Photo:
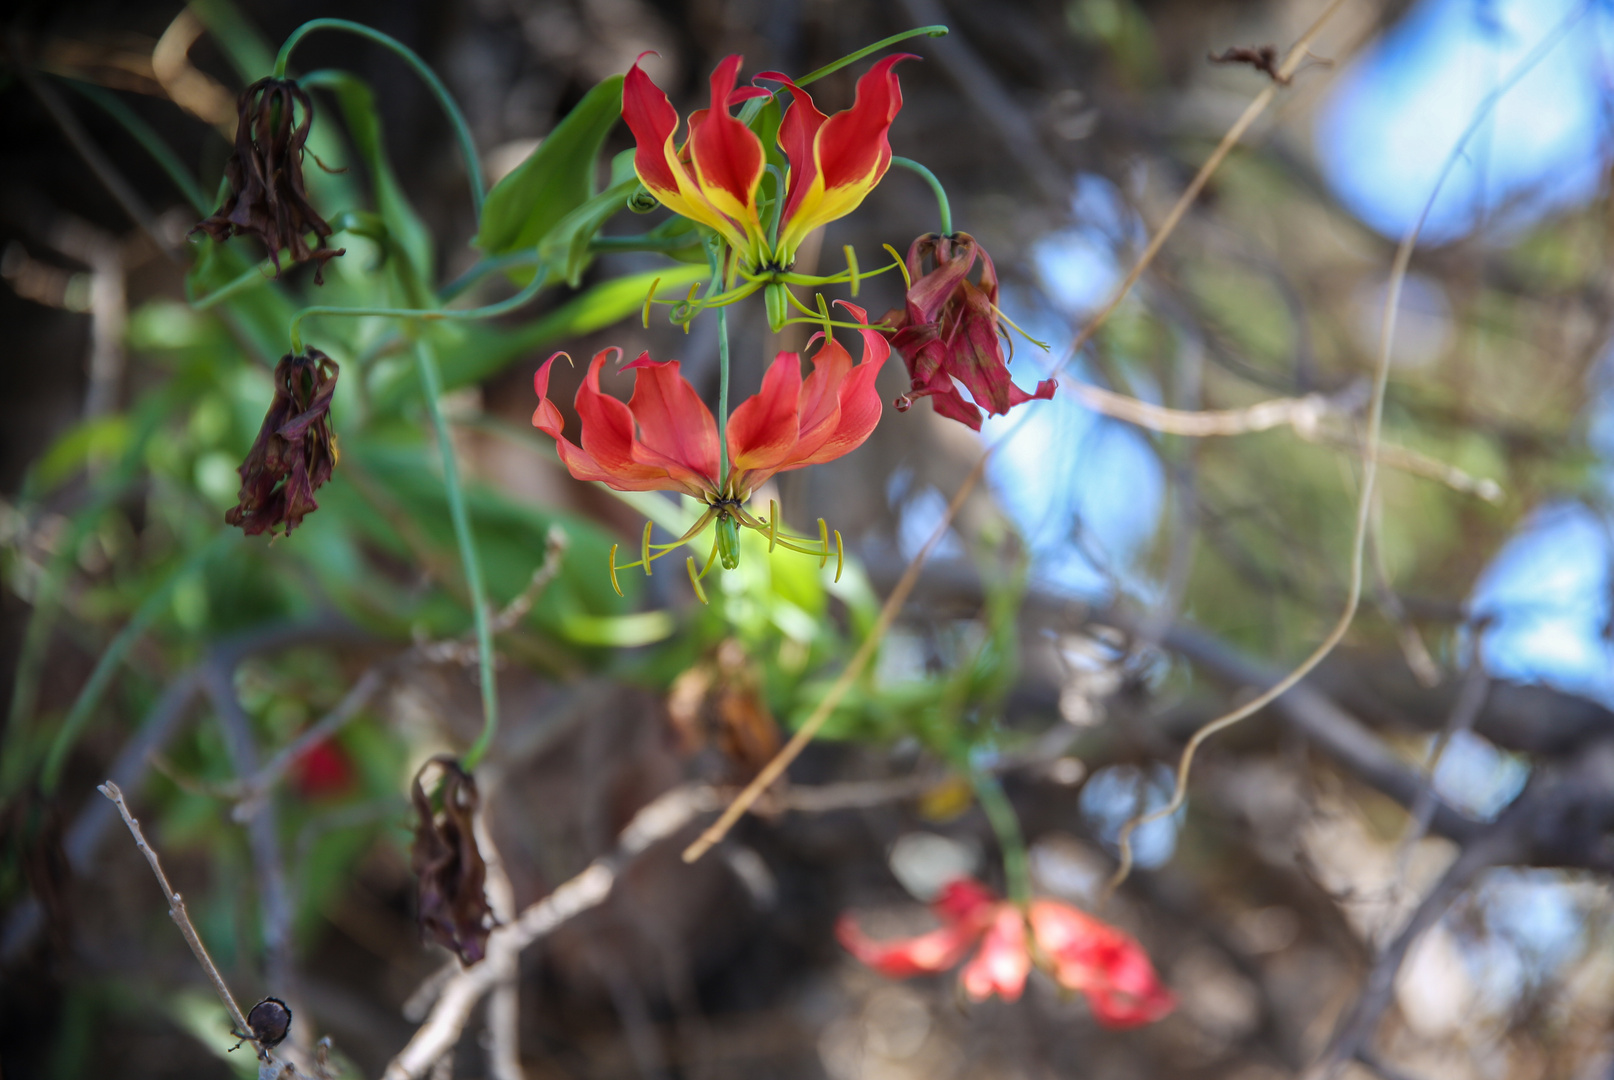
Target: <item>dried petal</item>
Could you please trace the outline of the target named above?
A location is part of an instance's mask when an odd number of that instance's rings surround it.
[[[483,958],[487,939],[494,922],[485,894],[486,865],[474,839],[473,820],[480,803],[474,779],[451,757],[439,756],[426,761],[412,783],[412,799],[418,818],[410,862],[417,877],[418,913],[422,932],[458,955],[463,963],[472,965]],[[426,795],[420,779],[435,764],[443,773],[434,799]]]
[[[903,309],[888,313],[884,321],[895,330],[890,344],[905,360],[911,379],[911,392],[899,400],[898,411],[905,411],[914,398],[931,396],[936,413],[980,430],[983,406],[989,414],[1002,414],[1027,400],[1052,398],[1057,382],[1042,380],[1031,394],[1012,383],[1001,341],[1007,335],[997,315],[998,279],[990,255],[967,233],[948,235],[927,234],[913,241],[906,260],[912,281]],[[981,263],[978,286],[968,278],[977,261]],[[960,393],[957,384],[961,382],[975,400],[973,404]],[[930,273],[921,273],[927,258],[935,264]]]
[[[345,249],[329,250],[325,241],[334,231],[308,201],[303,179],[302,160],[314,113],[310,99],[294,80],[269,78],[250,84],[238,98],[238,116],[234,155],[225,166],[231,192],[221,207],[191,231],[203,231],[219,243],[237,235],[253,235],[265,245],[279,274],[281,251],[288,251],[294,263],[316,262],[315,285],[321,284],[324,262],[345,253]],[[316,240],[310,249],[305,236],[312,231]],[[302,122],[297,123],[297,109],[301,108]]]
[[[275,394],[255,442],[238,471],[242,481],[237,506],[226,512],[225,522],[241,527],[247,535],[257,535],[283,525],[287,534],[318,506],[313,493],[329,479],[338,457],[335,435],[328,419],[340,367],[320,350],[310,349],[303,355],[285,355],[275,367]]]

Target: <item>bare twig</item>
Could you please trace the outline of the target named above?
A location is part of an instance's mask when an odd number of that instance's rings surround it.
[[[1091,384],[1066,382],[1062,384],[1088,408],[1107,416],[1157,432],[1199,438],[1236,436],[1288,427],[1302,440],[1348,449],[1361,456],[1366,448],[1360,439],[1329,429],[1327,421],[1341,410],[1339,404],[1318,393],[1297,398],[1279,398],[1236,409],[1190,411],[1159,406]],[[1476,478],[1459,468],[1398,445],[1381,442],[1372,453],[1379,464],[1433,480],[1462,493],[1474,495],[1495,505],[1505,496],[1499,484],[1490,478]]]
[[[229,1014],[236,1033],[250,1033],[251,1029],[225,981],[210,956],[188,916],[182,896],[173,888],[162,868],[158,855],[145,838],[138,822],[133,816],[118,785],[109,779],[96,789],[115,804],[138,847],[150,866],[169,904],[169,913]],[[273,1063],[272,1051],[255,1043],[260,1061]]]
[[[488,1065],[493,1080],[524,1080],[520,1059],[519,1030],[519,981],[515,963],[511,964],[504,979],[493,989],[488,1009],[487,1027],[490,1038]],[[474,835],[485,864],[485,893],[495,919],[501,924],[510,923],[516,916],[514,891],[487,823],[487,803],[485,799],[473,822]],[[486,789],[490,798],[497,786],[497,779],[490,778]]]
[[[602,904],[609,896],[622,867],[653,844],[676,833],[701,814],[715,812],[721,803],[712,789],[704,786],[685,786],[672,789],[641,809],[624,829],[614,851],[593,861],[586,869],[525,910],[512,922],[495,928],[488,938],[486,959],[447,980],[427,1020],[387,1068],[383,1080],[413,1080],[424,1075],[457,1043],[472,1008],[480,998],[513,975],[519,953],[569,920]]]

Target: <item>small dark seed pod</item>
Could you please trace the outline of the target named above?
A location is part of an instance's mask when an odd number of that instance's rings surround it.
[[[287,1037],[292,1020],[292,1012],[283,1001],[273,997],[267,997],[256,1004],[246,1016],[254,1039],[261,1047],[274,1048]]]

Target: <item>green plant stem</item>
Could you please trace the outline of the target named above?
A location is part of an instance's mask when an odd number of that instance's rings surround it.
[[[186,558],[139,606],[129,621],[119,632],[101,655],[66,716],[58,727],[41,771],[41,788],[48,795],[54,792],[67,758],[110,683],[117,667],[143,633],[168,605],[174,588],[237,534],[226,528],[215,534],[213,538]]]
[[[729,470],[728,449],[726,439],[730,381],[730,354],[726,315],[728,310],[721,306],[717,311],[717,332],[719,352],[719,400],[718,421],[720,462],[719,475],[726,491]]]
[[[996,777],[972,766],[969,770],[969,780],[995,834],[1001,849],[1010,899],[1023,908],[1030,903],[1032,896],[1027,850],[1018,817]]]
[[[325,29],[345,31],[370,40],[388,48],[408,63],[428,86],[454,128],[465,164],[476,218],[479,222],[486,191],[481,167],[469,126],[457,103],[441,80],[416,52],[393,37],[363,24],[344,19],[320,18],[304,23],[289,35],[275,60],[274,73],[277,78],[285,78],[292,51],[303,38],[314,31]]]
[[[460,762],[466,770],[474,769],[489,749],[498,727],[498,704],[495,677],[491,622],[486,600],[481,567],[460,482],[450,429],[440,407],[442,384],[435,353],[429,342],[417,337],[413,345],[426,403],[442,459],[444,486],[472,606],[478,650],[484,721],[482,731]]]
[[[902,167],[917,174],[929,184],[937,201],[941,227],[940,231],[943,236],[951,236],[953,232],[952,217],[949,199],[942,184],[932,171],[922,164],[906,157],[892,156],[891,165]]]
[[[313,316],[331,316],[358,317],[365,316],[416,319],[426,321],[455,320],[476,320],[496,317],[517,309],[529,302],[543,287],[545,280],[543,269],[540,265],[531,282],[518,293],[500,302],[475,308],[461,309],[410,309],[363,307],[313,306],[300,310],[292,319],[289,332],[293,352],[302,353],[303,347],[300,327],[304,319]]]
[[[939,37],[947,35],[949,31],[947,25],[935,24],[912,29],[890,36],[847,55],[796,80],[797,86],[805,86],[831,74],[871,54],[898,43],[918,36]]]
[[[62,79],[64,83],[107,113],[134,137],[169,177],[198,214],[205,216],[211,213],[215,203],[209,202],[203,190],[175,153],[151,127],[114,95],[98,86],[73,79]]]

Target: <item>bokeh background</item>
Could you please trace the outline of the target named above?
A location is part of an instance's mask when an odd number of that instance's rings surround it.
[[[557,576],[500,639],[501,736],[479,778],[517,906],[532,903],[612,847],[634,812],[680,782],[742,783],[820,696],[985,445],[1002,445],[851,701],[792,772],[789,791],[695,867],[666,842],[633,861],[611,901],[525,953],[520,972],[521,1067],[527,1077],[1280,1077],[1300,1074],[1360,1018],[1345,1076],[1425,1079],[1614,1077],[1614,731],[1610,197],[1614,9],[1570,0],[1349,0],[1122,307],[1061,377],[1061,391],[970,432],[929,410],[891,411],[857,453],[777,482],[787,519],[839,527],[852,557],[838,586],[810,561],[749,550],[701,608],[677,571],[609,588],[605,553],[660,508],[574,483],[530,427],[532,370],[555,349],[675,358],[710,400],[718,390],[714,319],[682,329],[636,318],[659,255],[599,253],[575,288],[558,282],[521,313],[464,330],[445,355],[449,413],[495,602],[520,596],[563,529]],[[118,776],[239,997],[293,1000],[301,1039],[329,1033],[355,1075],[377,1076],[420,1019],[419,987],[446,959],[415,928],[407,783],[422,760],[466,747],[481,724],[474,671],[454,649],[398,662],[414,642],[455,639],[470,625],[433,440],[396,336],[384,320],[313,322],[307,336],[344,364],[334,415],[344,459],[303,528],[276,543],[221,532],[291,311],[305,303],[389,303],[385,252],[355,237],[317,294],[303,271],[207,312],[185,304],[196,210],[102,103],[108,95],[162,137],[206,193],[222,175],[237,94],[297,24],[327,14],[368,22],[418,49],[462,103],[490,180],[511,171],[594,85],[654,49],[648,68],[682,109],[698,107],[715,61],[741,51],[748,71],[804,72],[905,27],[945,22],[949,36],[911,42],[893,148],[930,166],[1004,277],[1004,311],[1051,352],[1017,337],[1012,371],[1029,389],[1114,288],[1203,159],[1268,76],[1207,58],[1230,47],[1291,44],[1323,10],[1318,0],[895,0],[408,0],[352,3],[32,3],[10,13],[0,96],[0,499],[0,653],[8,711],[0,770],[0,1071],[8,1078],[252,1075],[140,859],[93,785]],[[1401,300],[1362,610],[1343,646],[1299,689],[1205,749],[1183,810],[1137,834],[1137,871],[1102,913],[1140,938],[1182,1004],[1154,1028],[1113,1033],[1038,975],[1020,1002],[964,1003],[951,976],[894,983],[856,965],[832,936],[843,911],[887,935],[927,926],[920,902],[960,870],[1003,886],[996,840],[957,772],[961,761],[999,774],[1023,823],[1038,891],[1093,907],[1127,818],[1168,798],[1176,756],[1193,728],[1279,676],[1320,641],[1344,602],[1366,406],[1392,256],[1481,105],[1508,81],[1433,203]],[[367,81],[419,255],[439,283],[472,268],[474,223],[448,123],[397,58],[353,37],[321,35],[299,49],[296,69],[343,67]],[[1160,435],[1090,410],[1078,382],[1189,411],[1307,397],[1315,423],[1220,439]],[[866,268],[935,226],[934,201],[913,175],[896,172],[801,260],[832,273],[850,243]],[[369,206],[378,174],[331,95],[321,95],[319,154],[348,173],[309,175],[322,210]],[[229,788],[330,709],[368,672],[376,685],[350,723],[244,811]],[[732,318],[737,393],[753,392],[773,351],[805,345],[801,327],[771,335],[757,303]],[[490,1076],[478,1012],[442,1075]],[[899,280],[865,280],[859,298],[874,317],[901,304]],[[849,105],[856,67],[813,88],[825,109]],[[473,287],[484,303],[514,291],[495,275]],[[905,388],[895,360],[881,378],[887,401]],[[600,164],[632,143],[619,125]],[[640,274],[626,300],[604,286]],[[624,212],[608,235],[645,227]]]

